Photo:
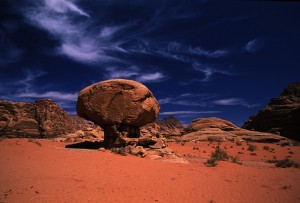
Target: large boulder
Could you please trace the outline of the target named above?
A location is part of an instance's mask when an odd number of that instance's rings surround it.
[[[139,137],[140,135],[139,127],[143,126],[156,120],[160,108],[158,103],[149,89],[141,83],[130,80],[120,79],[114,79],[112,80],[108,80],[96,83],[81,90],[78,97],[77,106],[77,114],[81,117],[91,121],[103,128],[105,136],[104,139],[106,140],[110,139],[114,140],[123,137]]]
[[[300,141],[300,82],[292,83],[287,86],[279,97],[271,99],[270,103],[266,107],[261,110],[254,116],[250,117],[248,121],[243,124],[242,128],[264,132],[269,132],[276,133],[288,138]]]
[[[14,102],[3,100],[0,101],[0,136],[15,137],[24,137],[45,138],[56,137],[56,136],[72,132],[73,131],[72,127],[71,118],[69,114],[64,111],[55,103],[51,100],[47,99],[38,100],[34,103],[26,102]]]

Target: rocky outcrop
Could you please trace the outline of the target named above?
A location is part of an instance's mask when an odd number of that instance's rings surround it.
[[[250,117],[248,121],[243,124],[242,128],[250,130],[254,130],[264,132],[270,132],[279,134],[282,136],[299,141],[300,141],[300,82],[289,84],[278,98],[273,98],[267,106],[261,110],[254,116]]]
[[[287,139],[275,134],[251,131],[240,128],[236,126],[230,122],[219,118],[212,117],[210,118],[200,118],[196,119],[185,129],[186,133],[181,139],[183,141],[222,141],[227,140],[231,141],[238,140],[243,140],[257,142],[268,142],[266,143],[275,142],[279,142]]]
[[[160,128],[160,130],[162,134],[164,137],[175,136],[180,136],[183,134],[185,126],[184,128],[184,126],[177,118],[171,115],[171,116],[165,118],[161,120],[157,121],[157,123]]]
[[[4,136],[27,137],[39,137],[40,135],[39,124],[37,120],[36,119],[36,109],[34,104],[26,102],[13,102],[4,100],[0,100],[0,136]]]
[[[98,125],[104,129],[104,141],[110,142],[110,145],[123,145],[125,141],[121,139],[126,138],[136,138],[140,137],[140,127],[152,122],[156,120],[160,108],[158,103],[149,89],[142,84],[131,80],[117,79],[100,82],[92,85],[81,90],[79,94],[76,108],[77,110],[77,114],[81,117],[91,121]]]
[[[86,141],[93,142],[91,141],[98,142],[103,141],[104,139],[104,132],[102,128],[97,125],[94,125],[92,124],[88,126],[88,127],[84,125],[79,129],[73,133],[70,133],[64,136],[66,138],[59,139],[66,142],[82,142]],[[89,124],[91,123],[87,123]]]
[[[150,123],[146,125],[141,128],[141,136],[151,137],[151,136],[156,137],[161,137],[168,138],[180,136],[184,133],[184,126],[177,118],[173,116],[169,116],[161,120],[158,120],[154,122]]]
[[[56,136],[72,132],[73,131],[72,124],[72,120],[69,114],[64,111],[56,104],[51,100],[45,99],[43,100],[38,100],[34,103],[24,102],[14,102],[3,100],[0,101],[0,136],[13,137],[24,137],[45,138],[56,137]]]
[[[41,137],[53,137],[71,132],[73,131],[72,124],[72,119],[69,114],[59,107],[56,103],[49,99],[45,99],[43,100],[36,100],[34,106],[35,104],[36,114],[36,119],[39,125],[39,130],[41,134]]]

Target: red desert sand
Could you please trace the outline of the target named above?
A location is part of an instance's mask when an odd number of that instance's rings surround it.
[[[0,175],[0,202],[221,202],[300,202],[300,168],[277,168],[272,164],[264,163],[270,159],[283,159],[288,155],[292,161],[300,162],[300,146],[280,146],[273,144],[253,143],[258,147],[251,156],[246,143],[242,143],[242,146],[238,146],[233,142],[225,142],[221,144],[221,148],[225,148],[229,155],[233,156],[238,155],[243,164],[241,165],[221,160],[216,167],[207,167],[203,164],[217,145],[217,143],[200,142],[178,143],[169,143],[169,147],[191,163],[186,164],[171,162],[165,158],[157,160],[152,160],[151,155],[141,158],[129,155],[125,156],[114,154],[107,150],[103,152],[95,150],[81,149],[65,149],[66,143],[43,140],[17,139],[6,139],[0,141]],[[269,146],[270,150],[264,150],[263,146]]]

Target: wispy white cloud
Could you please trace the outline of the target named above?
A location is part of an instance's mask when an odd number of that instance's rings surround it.
[[[16,97],[21,98],[35,98],[33,99],[40,98],[48,98],[52,99],[56,101],[76,101],[77,99],[78,94],[76,93],[59,92],[55,91],[50,91],[46,92],[39,93],[35,92],[32,92],[20,93],[16,95]]]
[[[145,83],[155,82],[159,82],[164,80],[168,77],[161,72],[146,72],[142,70],[136,66],[131,66],[127,68],[114,67],[110,67],[106,68],[107,72],[106,76],[105,74],[106,79],[124,78],[129,79],[130,79]]]
[[[247,42],[243,49],[244,49],[244,51],[248,52],[252,53],[250,52],[255,52],[261,49],[262,45],[261,39],[256,38]]]
[[[158,114],[161,115],[180,115],[193,114],[197,115],[198,114],[216,114],[220,112],[218,111],[169,111],[167,112],[162,112]]]
[[[47,7],[48,8],[53,11],[60,13],[73,12],[83,16],[90,17],[86,12],[70,1],[68,0],[46,0],[45,3]]]
[[[186,106],[199,106],[204,107],[208,105],[208,100],[217,96],[213,94],[204,94],[206,93],[200,94],[185,93],[175,97],[168,97],[160,99],[158,101],[160,105],[168,104]]]
[[[118,25],[106,26],[102,27],[100,32],[99,37],[104,39],[108,39],[112,37],[118,33],[132,27],[136,25],[136,22],[129,22],[124,24]]]
[[[233,75],[233,73],[223,70],[218,69],[213,67],[209,65],[203,64],[198,62],[194,62],[192,65],[195,70],[198,71],[202,72],[204,74],[204,78],[202,79],[201,80],[201,81],[206,82],[211,80],[211,77],[212,75],[218,73],[216,74],[229,75]]]
[[[115,67],[110,67],[106,68],[107,72],[106,77],[107,79],[124,78],[132,78],[134,76],[138,76],[140,71],[136,66],[131,66],[126,69],[122,69]]]
[[[205,56],[211,58],[217,58],[227,56],[229,53],[229,51],[224,49],[217,50],[213,51],[209,51],[204,49],[200,47],[196,47],[196,48],[189,47],[189,52],[192,54],[196,55]]]
[[[126,23],[124,25],[108,26],[103,25],[101,30],[97,32],[96,29],[91,28],[94,22],[91,16],[73,2],[65,0],[44,0],[41,2],[36,4],[35,7],[29,8],[24,8],[23,11],[26,18],[30,23],[39,28],[45,30],[60,42],[56,49],[57,53],[68,57],[73,60],[87,64],[95,64],[99,62],[121,61],[110,54],[108,52],[112,50],[120,52],[127,52],[119,45],[123,42],[117,41],[111,41],[110,39],[114,33],[133,25],[134,24]]]
[[[220,49],[211,51],[212,50],[207,50],[201,47],[193,47],[189,45],[185,45],[178,42],[170,42],[167,47],[167,50],[170,52],[184,54],[195,55],[202,56],[210,58],[217,58],[224,57],[230,54],[229,50],[224,49]]]
[[[158,72],[154,72],[156,73],[146,73],[140,75],[142,76],[135,78],[140,82],[157,82],[162,80],[166,78],[165,77],[162,73]]]
[[[239,98],[224,98],[226,99],[221,99],[213,101],[213,104],[219,105],[230,106],[234,106],[239,105],[244,106],[250,108],[255,107],[260,105],[258,104],[251,104],[247,102],[243,99]]]

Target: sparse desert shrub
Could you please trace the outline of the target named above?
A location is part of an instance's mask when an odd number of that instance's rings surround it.
[[[251,152],[250,154],[251,156],[255,156],[258,155],[254,152]]]
[[[184,146],[185,144],[185,142],[181,142],[181,146]]]
[[[268,146],[263,146],[263,150],[265,150],[269,151],[270,149],[270,147]]]
[[[228,159],[229,157],[226,151],[222,150],[220,147],[220,145],[218,145],[215,150],[216,151],[213,151],[211,155],[211,159],[214,159],[218,161],[220,160],[224,160],[223,161]]]
[[[230,156],[230,159],[232,163],[236,163],[237,164],[242,165],[242,161],[240,160],[238,156]]]
[[[295,154],[291,151],[287,152],[290,154]]]
[[[220,144],[216,147],[215,151],[212,152],[211,155],[210,159],[206,160],[208,161],[204,163],[204,164],[209,167],[212,167],[217,165],[217,161],[223,160],[223,161],[228,159],[229,157],[226,151],[225,151],[220,148]]]
[[[276,167],[285,168],[292,167],[299,168],[300,166],[300,164],[291,160],[287,158],[286,158],[282,160],[279,160],[275,165]]]
[[[230,146],[230,148],[233,148],[233,146]]]
[[[278,163],[278,160],[277,160],[271,159],[273,160],[267,160],[266,163]]]
[[[252,152],[256,150],[257,148],[257,146],[255,145],[249,144],[248,146],[248,150]]]
[[[238,154],[245,154],[242,152],[238,152]]]
[[[193,150],[199,150],[199,148],[197,147],[193,147]]]
[[[274,154],[273,159],[275,159],[276,161],[277,158]]]
[[[204,164],[208,167],[213,167],[217,165],[217,161],[214,159],[208,159]]]

